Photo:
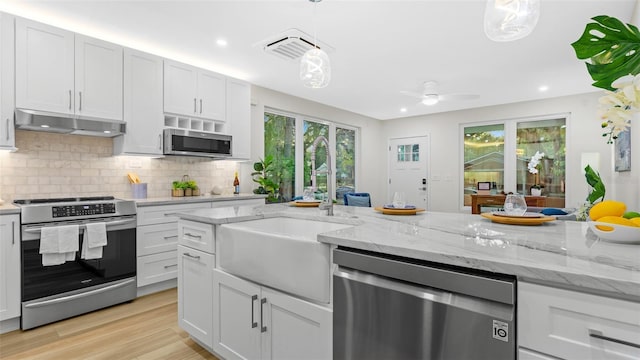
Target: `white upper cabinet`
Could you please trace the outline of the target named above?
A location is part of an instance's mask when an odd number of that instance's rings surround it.
[[[124,120],[127,124],[126,134],[114,138],[114,154],[135,154],[162,155],[163,107],[163,59],[157,56],[126,48],[124,52]]]
[[[0,149],[15,150],[15,136],[13,116],[14,110],[14,17],[8,14],[0,13]]]
[[[231,78],[227,78],[226,91],[227,89],[226,100],[227,101],[226,108],[227,130],[232,136],[232,155],[234,159],[250,159],[251,155],[251,87],[249,83]]]
[[[174,114],[220,121],[225,121],[225,85],[226,81],[224,76],[185,64],[169,60],[165,60],[164,65],[164,112]]]
[[[123,47],[100,40],[76,34],[75,39],[75,73],[76,113],[85,116],[119,120],[123,120]]]
[[[122,120],[122,57],[123,52],[122,47],[47,25],[20,18],[16,18],[16,107],[67,114],[73,114],[112,120]]]

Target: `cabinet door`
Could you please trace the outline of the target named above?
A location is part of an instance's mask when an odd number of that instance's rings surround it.
[[[21,281],[20,276],[21,272],[20,265],[20,248],[19,225],[19,215],[4,215],[0,217],[0,321],[6,320],[20,316],[20,290]]]
[[[123,120],[123,47],[100,40],[76,34],[75,39],[75,80],[76,102],[76,114],[112,120]]]
[[[261,329],[262,325],[261,318],[260,287],[256,285],[216,269],[213,273],[213,305],[214,341],[213,350],[226,359],[261,359]]]
[[[216,73],[204,71],[200,70],[198,74],[197,82],[198,86],[198,112],[196,116],[213,120],[225,121],[226,93],[225,86],[226,80],[224,76]]]
[[[212,273],[214,266],[214,256],[206,253],[183,246],[178,246],[178,318],[180,327],[190,334],[194,338],[211,348],[213,342],[212,327],[212,310],[211,299],[213,298],[212,287]]]
[[[228,132],[232,134],[232,155],[234,159],[250,159],[251,155],[251,126],[251,87],[248,83],[234,79],[227,79],[226,88],[227,92],[226,99],[227,104],[226,109],[226,119]]]
[[[330,309],[313,304],[288,295],[265,288],[262,288],[262,298],[267,300],[264,308],[267,327],[265,334],[262,340],[262,359],[332,359],[332,313]]]
[[[126,134],[122,138],[114,139],[114,150],[118,153],[159,155],[163,153],[162,145],[163,117],[163,62],[162,58],[130,49],[124,49],[124,119],[126,123]]]
[[[13,117],[14,109],[14,21],[14,17],[4,13],[0,13],[0,149],[4,149],[15,150],[15,138]]]
[[[74,34],[71,32],[21,18],[16,18],[16,107],[68,114],[74,114],[73,94],[74,88]]]
[[[168,60],[164,60],[164,112],[176,114],[180,115],[193,116],[197,115],[197,97],[196,93],[197,71],[194,67],[188,65],[175,62]]]

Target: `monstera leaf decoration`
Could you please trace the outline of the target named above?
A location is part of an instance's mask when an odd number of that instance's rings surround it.
[[[591,59],[586,64],[589,73],[594,81],[593,86],[613,91],[612,82],[625,75],[636,75],[640,73],[640,33],[637,27],[629,24],[625,24],[619,20],[613,17],[601,15],[592,18],[596,23],[588,23],[582,36],[575,42],[571,44],[575,51],[578,58],[582,60]]]

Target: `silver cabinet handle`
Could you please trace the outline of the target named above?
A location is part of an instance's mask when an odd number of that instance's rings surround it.
[[[162,150],[162,134],[159,134],[158,137],[158,149],[161,150]]]
[[[170,236],[164,236],[163,238],[166,240],[174,238],[177,238],[177,235],[172,235]]]
[[[195,238],[201,239],[203,237],[200,235],[195,235],[190,233],[186,233],[183,235]]]
[[[203,108],[203,101],[204,100],[200,99],[200,114],[202,114]]]
[[[251,298],[251,328],[256,328],[258,325],[256,321],[255,323],[254,316],[254,301],[258,299],[258,295],[253,295]]]
[[[183,255],[194,259],[199,260],[200,258],[200,256],[195,256],[188,253],[183,253]]]
[[[80,90],[79,95],[79,111],[82,111],[82,93]]]
[[[197,100],[198,99],[194,98],[194,113],[197,113]]]
[[[597,330],[589,329],[589,336],[595,338],[607,341],[624,345],[632,347],[639,348],[640,350],[640,345],[630,342],[613,338],[605,336],[604,336],[602,332]]]
[[[72,90],[69,90],[69,110],[72,110]]]
[[[170,265],[166,265],[165,264],[164,269],[172,268],[170,267],[175,267],[178,265],[176,264],[172,264]]]
[[[8,117],[6,120],[6,139],[8,142],[9,138],[9,123],[10,121]]]
[[[12,228],[11,232],[12,244],[13,246],[15,243],[15,221],[12,221],[11,224],[11,230]]]
[[[267,300],[266,298],[262,298],[261,300],[260,313],[261,331],[263,333],[267,331],[267,327],[265,325],[264,327],[263,312],[263,307]]]

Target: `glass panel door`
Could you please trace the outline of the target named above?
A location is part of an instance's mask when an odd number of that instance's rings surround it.
[[[477,182],[489,182],[492,184],[491,189],[491,193],[501,193],[504,189],[504,153],[505,129],[504,124],[493,124],[495,125],[472,126],[464,128],[464,206],[471,206],[471,194],[477,194]]]
[[[264,144],[265,148],[264,155],[266,157],[270,155],[273,157],[273,179],[280,187],[279,195],[282,201],[290,201],[295,195],[295,118],[282,115],[274,114],[265,112],[264,117]]]

